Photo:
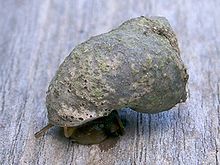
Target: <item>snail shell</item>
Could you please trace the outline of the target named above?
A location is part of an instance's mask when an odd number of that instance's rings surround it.
[[[125,22],[117,28],[107,33],[92,37],[88,40],[76,46],[70,54],[60,66],[50,84],[47,92],[46,103],[48,114],[49,123],[63,127],[71,127],[78,126],[92,120],[108,115],[114,110],[118,110],[125,107],[129,107],[138,112],[151,113],[156,113],[167,110],[174,106],[178,103],[186,100],[186,84],[188,79],[188,75],[185,67],[181,59],[176,37],[171,27],[166,19],[162,17],[157,17],[147,18],[142,16],[137,18],[131,19]]]

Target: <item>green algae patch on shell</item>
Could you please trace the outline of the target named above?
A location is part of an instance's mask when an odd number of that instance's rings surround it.
[[[60,66],[50,84],[47,92],[46,103],[48,111],[48,118],[50,123],[59,126],[77,126],[100,117],[109,115],[112,110],[118,110],[125,107],[129,107],[136,111],[146,113],[156,113],[170,109],[178,103],[186,100],[186,84],[188,79],[188,75],[185,67],[181,59],[176,37],[170,25],[166,19],[162,17],[155,17],[147,18],[142,16],[137,18],[131,19],[125,22],[115,29],[107,33],[92,37],[88,40],[76,46],[70,54]]]

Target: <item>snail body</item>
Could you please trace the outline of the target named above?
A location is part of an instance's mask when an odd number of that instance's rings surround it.
[[[83,124],[76,127],[72,127],[68,128],[69,130],[69,137],[75,142],[82,144],[96,144],[100,143],[109,137],[117,137],[124,134],[124,127],[120,119],[117,111],[113,111],[107,116],[101,117]]]
[[[79,127],[83,125],[89,130],[89,126],[94,129],[96,124],[98,119],[104,117],[111,118],[111,113],[115,110],[119,110],[122,108],[128,107],[138,112],[147,113],[156,113],[168,110],[177,104],[186,100],[186,84],[188,79],[188,75],[185,67],[181,59],[176,37],[170,25],[166,19],[162,17],[157,17],[147,18],[142,16],[137,18],[131,19],[125,22],[117,28],[107,33],[92,37],[88,40],[76,46],[70,54],[60,66],[50,84],[47,92],[46,103],[48,114],[49,123],[58,126],[66,128],[71,128]],[[76,135],[71,137],[76,139]],[[102,134],[104,129],[101,129]]]

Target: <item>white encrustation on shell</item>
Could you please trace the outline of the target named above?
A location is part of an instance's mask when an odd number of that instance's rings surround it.
[[[88,40],[75,47],[68,57],[64,61],[59,68],[50,84],[47,92],[46,103],[48,114],[49,123],[63,127],[70,127],[77,126],[100,117],[106,116],[114,110],[118,110],[125,107],[129,107],[138,112],[151,113],[155,113],[168,110],[178,103],[186,100],[186,84],[188,79],[188,75],[185,67],[181,59],[176,37],[171,27],[166,19],[162,17],[157,17],[147,18],[142,16],[137,18],[131,19],[125,22],[117,28],[107,33],[92,37]]]

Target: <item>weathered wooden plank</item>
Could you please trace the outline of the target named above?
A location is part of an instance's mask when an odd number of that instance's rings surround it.
[[[220,163],[220,71],[220,41],[218,37],[220,33],[220,0],[208,1],[202,0],[197,2],[180,0],[158,1],[149,0],[145,1],[140,0],[120,1],[113,0],[105,1],[88,1],[84,0],[72,1],[50,0],[28,1],[17,1],[9,0],[0,2],[0,78],[0,149],[0,164],[107,164],[216,164]],[[178,105],[168,112],[152,115],[136,113],[130,110],[123,111],[122,116],[127,119],[126,135],[117,140],[108,141],[99,145],[85,146],[73,144],[63,137],[61,131],[57,128],[51,129],[41,140],[36,140],[32,134],[46,124],[45,92],[50,81],[59,65],[75,45],[87,39],[91,36],[105,32],[115,27],[125,20],[139,15],[160,15],[168,18],[177,34],[179,41],[183,60],[188,68],[190,76],[189,83],[189,98],[186,103]]]

